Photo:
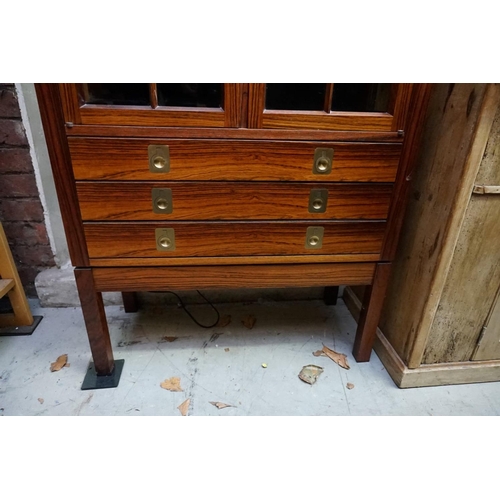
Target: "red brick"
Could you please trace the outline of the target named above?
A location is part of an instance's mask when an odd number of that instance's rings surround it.
[[[20,120],[12,119],[5,119],[1,118],[0,121],[0,146],[24,146],[28,145],[28,144],[24,128]]]
[[[46,229],[45,224],[41,222],[23,222],[20,221],[16,222],[4,222],[3,225],[7,238],[11,248],[21,245],[33,246],[36,245],[49,245],[49,241]]]
[[[40,266],[49,267],[55,265],[53,257],[52,251],[49,245],[38,245],[34,246],[19,246],[11,247],[11,251],[17,266],[19,264],[26,266]]]
[[[44,220],[42,205],[38,199],[5,199],[0,201],[0,220],[5,221],[32,221],[43,222]]]
[[[0,88],[0,117],[5,118],[20,118],[21,116],[16,93],[14,88]]]
[[[39,195],[38,189],[36,183],[35,176],[32,174],[6,174],[1,176],[0,185],[0,198],[15,198],[38,197]]]
[[[0,174],[11,173],[33,173],[33,168],[30,153],[28,149],[14,148],[0,148]]]

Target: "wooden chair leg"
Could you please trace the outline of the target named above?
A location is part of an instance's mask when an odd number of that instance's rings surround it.
[[[376,337],[376,333],[389,280],[391,265],[390,263],[378,263],[376,267],[374,278],[372,285],[366,287],[355,339],[353,351],[353,355],[357,362],[367,362],[370,358],[373,345]]]
[[[326,305],[336,305],[339,292],[339,286],[329,286],[324,288],[324,296],[323,300]]]
[[[122,298],[125,312],[128,313],[133,313],[138,311],[138,307],[137,296],[135,292],[122,292]]]
[[[91,350],[95,369],[97,375],[109,375],[113,372],[114,366],[114,361],[107,321],[105,314],[103,302],[101,293],[97,292],[95,288],[92,270],[88,269],[76,268],[75,273],[76,281]]]

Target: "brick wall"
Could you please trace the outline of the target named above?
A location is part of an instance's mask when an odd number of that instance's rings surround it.
[[[0,220],[3,225],[15,262],[26,292],[28,296],[37,296],[34,284],[35,277],[41,270],[55,266],[54,258],[47,234],[42,206],[40,200],[29,149],[29,145],[22,122],[16,90],[13,84],[0,84]]]

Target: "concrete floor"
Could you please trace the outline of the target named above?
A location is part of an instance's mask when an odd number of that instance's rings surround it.
[[[357,364],[351,354],[356,324],[340,299],[338,306],[328,307],[318,301],[259,302],[248,304],[217,304],[221,315],[231,315],[232,321],[227,327],[205,330],[199,327],[177,306],[149,305],[138,313],[126,314],[120,306],[106,307],[115,359],[126,359],[119,388],[81,392],[80,387],[91,356],[80,308],[40,308],[35,300],[31,302],[33,314],[44,316],[33,336],[0,338],[0,415],[181,415],[177,407],[189,397],[191,401],[188,415],[204,416],[213,415],[500,415],[500,383],[492,383],[413,389],[398,389],[375,354],[369,363]],[[347,354],[351,369],[345,370],[326,357],[313,357],[312,352],[322,348],[323,343],[334,350]],[[301,368],[309,363],[325,368],[315,385],[308,385],[297,378]],[[160,387],[160,383],[169,377],[179,377],[183,392],[170,392]],[[210,310],[206,306],[190,305],[190,310],[202,321],[211,322]],[[51,373],[49,366],[60,354],[67,354],[70,366]],[[251,331],[240,323],[246,315],[254,315],[257,321]],[[218,410],[209,401],[223,402],[234,406]],[[177,336],[177,340],[169,343],[161,339],[165,336]],[[348,382],[355,384],[352,390],[345,388]]]

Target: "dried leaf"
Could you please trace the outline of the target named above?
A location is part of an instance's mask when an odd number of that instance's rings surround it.
[[[209,403],[215,406],[219,409],[221,409],[229,407],[234,407],[234,405],[227,404],[220,402],[214,402],[210,401]]]
[[[355,387],[354,384],[353,384],[349,382],[346,385],[347,389],[351,390],[352,389]]]
[[[182,403],[182,404],[177,407],[179,410],[182,416],[187,416],[190,404],[190,400],[189,398]]]
[[[344,354],[338,353],[332,350],[325,346],[323,346],[322,350],[328,357],[340,366],[345,369],[350,369],[350,367],[347,360],[347,356]]]
[[[311,385],[315,383],[323,371],[323,368],[316,365],[307,365],[302,368],[298,376],[301,380]]]
[[[216,323],[216,327],[220,327],[218,328],[224,327],[230,324],[231,322],[231,315],[224,315],[222,316],[221,316],[217,324]]]
[[[326,356],[325,352],[322,351],[322,350],[318,350],[312,353],[315,357],[323,356]]]
[[[62,354],[64,355],[59,356],[55,362],[51,363],[50,370],[51,372],[58,371],[66,365],[68,359],[68,355],[66,354]]]
[[[160,385],[161,388],[174,392],[180,392],[184,390],[180,387],[180,378],[178,377],[172,377],[169,379],[165,379]]]
[[[242,321],[242,323],[246,328],[251,329],[253,328],[256,322],[256,318],[252,315],[247,315]]]
[[[44,403],[44,399],[42,398],[38,398],[39,403],[42,404]]]
[[[172,336],[165,336],[160,339],[159,343],[169,342],[173,342],[178,339],[178,337]]]
[[[225,352],[229,352],[230,348],[225,348],[224,350]]]

